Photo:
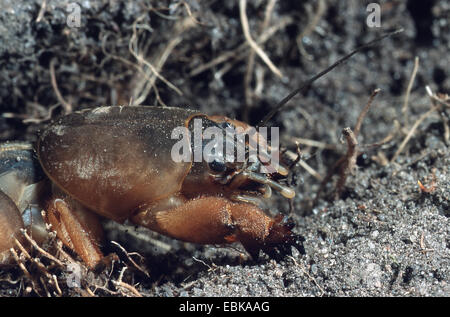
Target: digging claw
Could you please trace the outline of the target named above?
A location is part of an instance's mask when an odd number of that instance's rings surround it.
[[[279,261],[283,259],[287,256],[292,256],[292,247],[296,248],[302,255],[306,254],[303,242],[306,240],[303,236],[293,233],[292,230],[295,226],[295,222],[290,218],[281,215],[275,218],[269,234],[263,243],[258,245],[247,245],[246,249],[254,260],[258,260],[260,251],[266,254],[271,258]]]

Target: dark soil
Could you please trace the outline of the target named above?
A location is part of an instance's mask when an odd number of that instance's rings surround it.
[[[273,118],[271,125],[279,127],[284,146],[295,152],[295,138],[311,139],[336,146],[331,149],[300,144],[304,160],[322,176],[347,149],[339,140],[343,127],[354,127],[359,114],[375,88],[381,89],[364,121],[359,138],[361,144],[373,144],[392,134],[391,140],[378,147],[367,147],[357,161],[357,169],[348,179],[340,199],[330,201],[333,183],[329,184],[316,205],[311,204],[321,183],[304,169],[297,167],[293,216],[297,224],[295,231],[305,237],[306,256],[294,251],[293,256],[279,262],[263,258],[253,262],[240,248],[201,246],[183,243],[164,237],[150,236],[161,243],[139,240],[133,228],[116,236],[117,229],[108,224],[110,239],[115,239],[129,251],[137,251],[146,258],[140,265],[150,272],[150,278],[132,266],[125,253],[111,243],[105,246],[106,253],[115,252],[121,259],[101,273],[82,270],[81,288],[67,286],[68,269],[50,268],[56,274],[63,296],[85,295],[86,286],[97,295],[133,295],[115,283],[123,267],[129,267],[122,280],[135,286],[142,295],[154,296],[450,296],[450,209],[449,142],[446,138],[450,111],[448,103],[422,121],[397,158],[390,162],[413,125],[433,104],[424,87],[429,86],[433,93],[450,93],[450,4],[446,1],[381,1],[381,27],[367,27],[367,1],[323,1],[323,11],[317,1],[277,1],[268,25],[262,32],[267,1],[248,1],[246,12],[254,40],[271,27],[285,23],[261,47],[284,76],[280,80],[256,54],[250,85],[244,81],[251,53],[242,30],[238,1],[82,1],[80,27],[68,27],[67,22],[69,1],[30,1],[0,0],[0,140],[35,140],[37,131],[48,119],[62,114],[70,106],[74,111],[98,106],[134,103],[188,107],[210,114],[221,114],[256,124],[279,101],[303,82],[353,49],[392,29],[403,27],[404,31],[357,55],[315,83]],[[29,281],[17,267],[0,269],[0,296],[37,295]],[[162,80],[153,78],[151,71],[131,54],[128,43],[133,39],[133,25],[137,31],[139,53],[156,68],[161,64],[160,74],[180,91],[182,96]],[[419,59],[419,68],[411,90],[407,112],[402,112],[405,94],[413,69],[416,55]],[[289,203],[275,196],[268,206],[269,212],[289,213]],[[218,64],[200,71],[202,67],[219,56],[230,56]],[[155,90],[141,87],[150,80],[155,80]],[[54,71],[59,97],[51,80],[51,67]],[[246,102],[245,87],[254,92]],[[310,26],[319,10],[317,24]],[[418,180],[429,190],[420,190]],[[300,47],[295,40],[303,35]],[[32,274],[43,274],[32,268]]]

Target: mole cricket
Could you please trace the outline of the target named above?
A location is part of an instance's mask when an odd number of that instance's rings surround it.
[[[222,131],[239,128],[245,133],[252,129],[247,123],[221,116],[208,116],[197,111],[181,108],[140,106],[136,107],[112,106],[84,110],[72,113],[55,120],[39,134],[37,144],[11,142],[0,145],[0,263],[10,261],[10,249],[15,246],[15,240],[23,241],[21,230],[25,229],[38,244],[44,241],[48,232],[45,225],[49,223],[63,244],[76,252],[89,267],[94,268],[104,257],[100,247],[104,239],[101,217],[121,223],[127,221],[176,239],[199,244],[224,244],[239,242],[254,259],[261,251],[275,259],[291,253],[292,246],[304,253],[303,238],[292,231],[295,225],[291,219],[281,214],[274,217],[269,216],[258,205],[259,199],[268,199],[274,189],[287,199],[292,199],[296,192],[285,183],[290,170],[275,161],[265,174],[259,171],[267,165],[268,150],[254,154],[255,147],[278,151],[267,146],[266,138],[253,129],[248,140],[240,143],[226,135],[218,144],[233,149],[244,149],[244,160],[229,160],[223,150],[195,161],[193,151],[188,152],[187,159],[175,161],[171,155],[178,140],[171,137],[174,129],[182,127],[188,132],[193,132],[195,119],[201,118],[201,131],[213,127]],[[262,127],[294,96],[356,53],[400,31],[394,31],[361,46],[309,80],[282,100],[257,126]]]

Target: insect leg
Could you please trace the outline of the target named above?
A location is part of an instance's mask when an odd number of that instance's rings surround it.
[[[168,206],[163,211],[159,207],[164,203],[158,204],[152,204],[141,208],[130,220],[137,224],[166,235],[184,241],[202,244],[217,244],[226,243],[225,237],[232,233],[233,229],[230,211],[231,202],[229,200],[217,197],[200,197],[202,198],[192,199],[173,207]]]
[[[52,225],[52,229],[56,231],[57,235],[65,245],[74,250],[83,260],[89,267],[94,268],[104,257],[99,247],[103,237],[103,231],[98,216],[85,208],[70,198],[62,196],[56,197],[50,200],[46,214],[46,220]]]
[[[297,235],[292,233],[293,223],[284,220],[282,216],[274,218],[269,217],[258,207],[252,204],[241,202],[237,203],[222,197],[208,196],[189,200],[172,208],[161,209],[154,204],[143,207],[130,219],[135,223],[171,237],[184,241],[202,244],[223,244],[235,242],[240,242],[253,258],[257,259],[260,249],[271,256],[289,254],[291,246],[298,248],[302,247],[298,242]]]

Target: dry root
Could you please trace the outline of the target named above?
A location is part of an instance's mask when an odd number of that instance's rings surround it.
[[[49,232],[49,239],[41,247],[24,229],[22,233],[23,237],[22,242],[15,240],[15,247],[9,250],[16,265],[0,272],[0,283],[4,282],[13,285],[18,285],[16,296],[62,297],[67,296],[135,296],[139,297],[143,296],[139,290],[139,285],[134,282],[134,273],[139,272],[144,277],[142,281],[149,280],[150,276],[147,269],[133,260],[133,256],[143,257],[136,253],[128,253],[120,244],[114,243],[126,255],[126,260],[120,261],[117,256],[113,257],[106,257],[108,263],[102,267],[100,272],[97,267],[93,272],[74,255],[69,254],[64,248],[61,241],[57,238],[55,232]],[[13,276],[17,276],[14,280]]]
[[[362,123],[372,104],[373,99],[381,89],[376,89],[372,93],[368,102],[364,109],[360,113],[353,131],[348,127],[343,129],[342,133],[346,140],[347,144],[347,153],[336,162],[322,181],[316,196],[314,204],[316,203],[321,193],[324,189],[327,183],[330,182],[333,175],[338,173],[339,177],[334,189],[334,193],[331,199],[335,200],[340,197],[344,188],[348,175],[356,170],[356,160],[358,155],[360,154],[359,149],[360,147],[357,140],[357,137],[361,129]]]

